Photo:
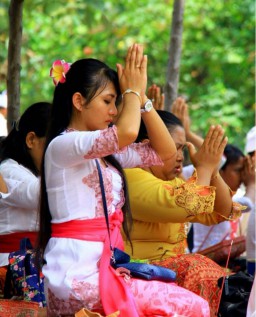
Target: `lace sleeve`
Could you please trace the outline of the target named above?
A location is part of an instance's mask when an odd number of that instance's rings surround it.
[[[234,220],[238,219],[241,215],[242,210],[246,210],[246,206],[242,206],[241,204],[234,201],[233,201],[232,205],[232,209],[229,216],[227,217],[223,215],[218,212],[216,212],[217,217],[217,221],[218,223],[223,221],[223,219],[231,221]],[[197,178],[197,176],[196,169],[193,174],[188,181],[189,182],[195,182]],[[233,197],[235,193],[229,187],[230,196]],[[214,204],[214,199],[213,202]]]
[[[185,183],[178,187],[168,186],[170,185],[165,185],[165,188],[169,190],[170,195],[174,196],[176,204],[181,207],[185,209],[189,216],[194,216],[200,214],[205,214],[212,213],[214,209],[215,191],[215,187],[211,186],[206,186],[196,185],[195,180],[191,180]]]

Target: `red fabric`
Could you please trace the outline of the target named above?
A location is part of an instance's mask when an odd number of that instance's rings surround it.
[[[36,317],[38,316],[39,308],[39,304],[34,302],[28,302],[20,300],[13,300],[1,299],[0,302],[0,316],[9,317],[20,317],[18,316]]]
[[[199,254],[182,254],[180,255],[174,256],[164,260],[158,261],[151,261],[152,264],[156,264],[173,270],[177,273],[177,277],[176,281],[178,285],[187,289],[202,297],[208,302],[210,307],[211,317],[216,317],[218,310],[218,306],[221,293],[217,283],[218,279],[228,274],[225,269],[221,267],[216,263],[204,256]]]
[[[6,278],[7,266],[2,266],[4,267],[0,267],[0,298],[3,298],[4,291],[4,287]]]
[[[122,277],[118,276],[110,264],[111,252],[105,217],[101,217],[88,220],[73,220],[65,223],[55,224],[57,223],[52,224],[52,237],[59,238],[68,238],[93,241],[104,241],[104,246],[103,253],[101,258],[99,271],[100,277],[100,295],[104,310],[106,314],[110,314],[114,311],[120,311],[120,317],[135,317],[139,316],[136,307],[133,296],[130,289]],[[110,233],[112,246],[124,249],[123,242],[120,230],[123,219],[122,211],[118,209],[115,213],[109,216]]]
[[[35,246],[37,238],[38,232],[32,232],[28,231],[30,232],[19,232],[1,235],[0,236],[0,253],[9,253],[20,249],[20,240],[27,237],[28,238],[29,238],[32,244],[32,246]]]

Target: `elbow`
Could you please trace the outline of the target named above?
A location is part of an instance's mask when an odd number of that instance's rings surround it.
[[[128,129],[124,132],[126,133],[122,133],[118,134],[119,146],[119,148],[122,148],[131,144],[135,142],[137,138],[138,134],[138,130],[132,129]]]
[[[172,160],[174,164],[176,160],[177,151],[176,146],[171,152],[170,150],[162,153],[158,153],[163,162]]]

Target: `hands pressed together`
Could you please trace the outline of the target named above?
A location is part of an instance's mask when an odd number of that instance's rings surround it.
[[[221,126],[217,125],[218,126],[211,126],[201,147],[196,151],[192,143],[187,142],[190,158],[194,166],[198,168],[202,167],[212,172],[212,175],[218,171],[220,161],[226,145],[227,145],[228,139],[225,135],[224,131]]]
[[[147,55],[143,55],[143,46],[139,44],[133,44],[128,50],[125,61],[125,65],[117,64],[117,69],[120,87],[122,94],[129,89],[139,94],[140,101],[142,105],[146,99],[147,77]]]

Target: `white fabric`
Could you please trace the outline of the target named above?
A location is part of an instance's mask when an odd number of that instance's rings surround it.
[[[0,234],[5,234],[24,231],[38,231],[38,214],[39,184],[39,179],[29,170],[12,159],[4,160],[0,165],[0,172],[8,186],[8,194],[0,193]],[[7,265],[8,263],[8,253],[2,253],[0,256],[0,266]]]
[[[247,309],[246,317],[256,317],[256,286],[255,277],[253,283],[253,284],[250,295],[248,304]]]
[[[0,107],[7,108],[7,92],[5,89],[0,95]]]
[[[113,127],[102,131],[88,132],[67,132],[55,138],[49,145],[46,152],[45,165],[46,184],[48,195],[48,200],[53,223],[61,223],[75,219],[89,219],[97,217],[105,217],[102,204],[101,193],[95,159],[114,153],[123,167],[128,167],[151,164],[156,160],[156,154],[147,144],[133,145],[125,149],[122,153],[118,153],[118,142],[114,126]],[[95,305],[99,305],[99,287],[98,264],[103,248],[103,242],[82,241],[76,239],[58,238],[50,238],[44,256],[47,263],[42,269],[45,276],[45,284],[46,296],[50,289],[57,298],[61,298],[68,302],[72,297],[82,301],[89,310]],[[102,166],[102,173],[109,214],[114,212],[118,208],[122,207],[124,201],[121,178],[117,170],[110,166],[106,168]],[[147,156],[142,155],[146,150]]]
[[[226,221],[210,226],[202,225],[204,224],[195,223],[193,224],[194,230],[193,234],[194,234],[193,238],[194,246],[192,252],[197,252],[199,249],[202,250],[220,242],[225,238],[226,239],[230,239],[231,228],[230,221]],[[251,201],[248,197],[237,197],[233,196],[232,200],[242,205],[247,207],[246,211],[250,212],[253,205]],[[205,240],[206,235],[207,235],[210,229],[211,229],[211,231],[207,239]],[[203,243],[203,246],[200,248],[201,244]],[[205,239],[204,244],[203,242]]]
[[[255,204],[254,207],[251,211],[248,220],[246,238],[246,257],[248,261],[252,262],[256,262],[256,221]]]
[[[0,113],[0,137],[5,136],[7,136],[8,133],[7,128],[7,121],[2,113]]]
[[[248,153],[254,152],[256,149],[256,126],[255,126],[247,133],[246,137],[246,141],[245,152]]]

